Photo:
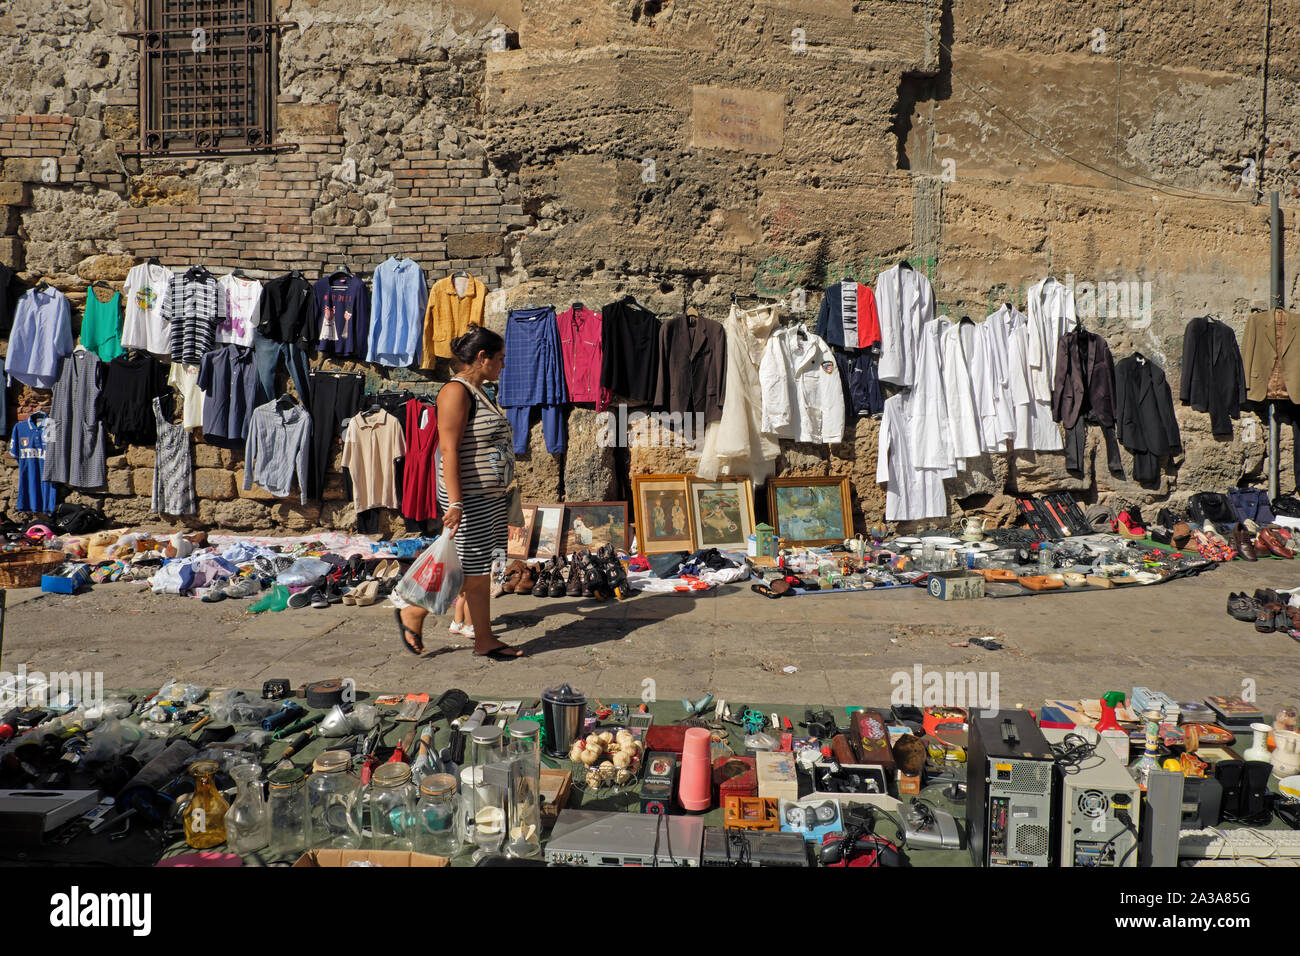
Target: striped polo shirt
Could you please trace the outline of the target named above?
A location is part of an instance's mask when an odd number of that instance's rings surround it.
[[[171,360],[193,366],[200,364],[202,357],[214,347],[216,326],[218,319],[217,278],[195,267],[182,274],[172,274],[169,283],[169,293],[164,304],[163,317],[168,324]]]

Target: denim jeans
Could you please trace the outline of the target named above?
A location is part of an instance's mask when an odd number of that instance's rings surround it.
[[[304,406],[310,408],[311,396],[308,360],[302,348],[295,343],[281,343],[257,333],[254,343],[254,356],[257,380],[256,404],[261,405],[276,398],[276,372],[282,355],[299,397]]]

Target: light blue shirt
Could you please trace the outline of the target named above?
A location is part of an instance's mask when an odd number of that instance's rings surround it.
[[[422,343],[424,316],[428,293],[426,280],[420,267],[413,260],[390,257],[377,268],[373,276],[372,315],[366,360],[390,367],[404,367],[412,365],[418,358]]]
[[[17,381],[35,387],[51,389],[57,379],[62,359],[73,351],[74,345],[71,326],[71,311],[67,297],[56,289],[48,288],[42,291],[30,290],[21,297],[16,308],[8,349],[6,366],[9,382]]]

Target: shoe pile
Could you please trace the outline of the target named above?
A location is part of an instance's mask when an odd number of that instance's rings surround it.
[[[596,550],[586,550],[570,555],[567,559],[557,556],[541,563],[530,565],[521,560],[516,560],[506,568],[500,586],[503,594],[531,594],[535,597],[559,598],[564,597],[583,597],[604,601],[611,597],[622,598],[629,594],[626,570],[613,547],[606,545]]]
[[[1300,606],[1294,606],[1293,601],[1300,600],[1290,591],[1262,588],[1256,590],[1252,596],[1242,592],[1229,593],[1226,612],[1235,619],[1247,623],[1253,623],[1257,632],[1263,633],[1282,632],[1300,641]]]

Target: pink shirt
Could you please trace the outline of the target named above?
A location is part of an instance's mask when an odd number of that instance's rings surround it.
[[[577,403],[594,402],[598,411],[608,407],[610,396],[608,390],[600,388],[602,356],[602,326],[601,315],[585,308],[576,311],[572,308],[557,315],[557,320],[566,384],[570,401]]]

